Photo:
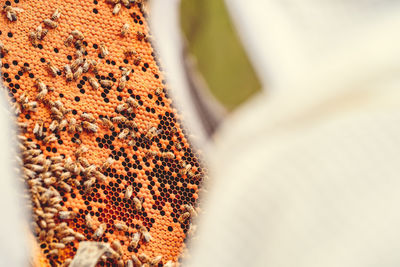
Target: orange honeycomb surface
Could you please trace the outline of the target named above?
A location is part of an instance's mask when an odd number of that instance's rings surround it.
[[[205,170],[199,163],[198,154],[191,149],[181,127],[179,118],[172,105],[150,41],[144,6],[140,1],[99,0],[91,1],[69,0],[15,0],[1,2],[3,8],[0,18],[0,50],[2,78],[9,91],[10,100],[14,107],[21,132],[20,136],[25,179],[32,202],[33,219],[32,230],[45,260],[36,260],[40,265],[67,266],[76,253],[80,241],[89,240],[109,243],[114,250],[99,260],[99,265],[129,265],[133,254],[144,264],[161,266],[168,262],[177,262],[184,247],[184,243],[196,205],[199,189]],[[139,236],[139,240],[135,246],[134,238]]]

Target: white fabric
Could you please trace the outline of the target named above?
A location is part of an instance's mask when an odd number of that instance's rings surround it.
[[[258,20],[260,24],[251,31],[259,33],[259,60],[270,69],[262,75],[275,75],[273,95],[260,95],[241,109],[226,123],[217,136],[215,146],[209,149],[210,169],[209,193],[203,195],[205,202],[198,223],[198,237],[193,240],[189,250],[191,255],[183,266],[203,266],[334,267],[383,267],[400,266],[400,40],[398,33],[400,26],[400,11],[396,1],[383,1],[387,4],[377,13],[364,6],[370,1],[360,1],[357,15],[340,12],[340,16],[329,16],[331,11],[305,16],[309,22],[333,23],[340,18],[349,20],[330,40],[336,40],[334,45],[324,39],[327,35],[320,26],[305,32],[301,23],[296,24],[292,13],[286,8],[266,10],[254,5],[262,1],[249,0],[243,6],[242,20]],[[267,6],[276,8],[284,2],[296,4],[301,1],[265,1]],[[313,8],[320,2],[332,5],[338,1],[303,1]],[[313,38],[319,34],[322,38],[317,45]],[[274,29],[268,29],[267,22],[274,22]],[[247,14],[245,5],[252,13]],[[230,0],[236,4],[241,1]]]
[[[201,121],[190,96],[190,90],[184,68],[183,57],[182,37],[181,35],[179,13],[180,0],[152,0],[150,3],[150,12],[149,23],[151,28],[151,32],[154,37],[156,50],[160,56],[161,65],[166,73],[167,87],[172,90],[167,91],[172,95],[174,107],[178,109],[183,121],[190,133],[195,133],[195,135],[190,135],[190,140],[200,147],[207,143],[208,137],[201,123]]]
[[[20,167],[16,165],[16,149],[14,123],[11,119],[10,114],[10,108],[6,100],[5,90],[0,79],[0,123],[1,127],[0,136],[0,167],[1,171],[0,180],[0,208],[1,212],[0,231],[0,266],[11,266],[22,267],[28,265],[29,252],[28,249],[28,217],[30,217],[26,211],[26,204],[22,202],[22,183],[18,183],[18,178],[16,174],[16,168]]]

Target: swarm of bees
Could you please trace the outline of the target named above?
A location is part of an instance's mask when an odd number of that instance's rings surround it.
[[[48,243],[49,252],[45,254],[53,258],[73,242],[86,240],[85,236],[69,227],[71,221],[79,218],[78,212],[67,209],[62,203],[64,192],[73,193],[78,185],[86,195],[92,192],[101,184],[108,183],[108,178],[102,172],[108,172],[116,160],[111,156],[98,165],[94,164],[87,155],[92,153],[79,136],[72,141],[80,146],[69,157],[45,156],[37,144],[24,136],[20,135],[22,154],[21,160],[24,164],[23,175],[28,184],[33,203],[34,217],[32,227],[39,240]],[[145,140],[152,141],[162,133],[156,126],[150,125],[145,129],[138,129],[138,125],[127,114],[135,113],[143,104],[140,98],[126,97],[116,108],[117,116],[112,115],[99,118],[88,112],[76,113],[60,100],[54,100],[52,93],[56,90],[47,79],[36,78],[34,87],[38,94],[32,96],[21,93],[13,104],[16,114],[23,112],[37,112],[39,106],[47,108],[50,112],[51,121],[38,118],[34,122],[18,123],[21,129],[34,135],[41,144],[51,146],[60,139],[59,132],[66,131],[70,134],[96,134],[102,126],[114,131],[117,123],[119,130],[115,137],[132,146],[144,135]],[[121,75],[119,81],[93,77],[99,73],[99,62],[87,57],[85,36],[79,29],[73,29],[63,37],[65,47],[74,46],[74,59],[64,66],[57,66],[57,61],[51,60],[43,64],[50,77],[56,78],[63,74],[67,82],[77,81],[88,72],[87,81],[95,92],[101,87],[110,89],[113,87],[121,91],[126,89],[130,76],[133,72],[132,67],[120,67]],[[122,221],[117,221],[110,227],[89,213],[84,216],[85,224],[93,240],[103,241],[108,232],[113,230],[125,232],[129,239],[129,248],[136,249],[140,244],[151,242],[152,237],[146,224],[133,227]],[[103,260],[109,258],[115,259],[118,266],[157,266],[162,260],[162,256],[151,257],[145,254],[133,255],[127,261],[123,246],[119,240],[112,240],[110,249],[102,256]],[[49,18],[42,20],[40,24],[29,33],[29,40],[34,47],[38,47],[50,31],[51,36],[58,27],[62,12],[57,8]],[[131,204],[135,211],[144,211],[147,202],[135,192],[131,185],[127,185],[122,193],[126,202]],[[124,23],[118,33],[121,38],[132,35],[139,41],[146,41],[148,37],[141,31],[133,32],[129,23]],[[123,8],[143,1],[133,0],[107,0],[113,7],[113,14],[118,15]],[[171,160],[176,159],[176,155],[171,151],[158,152],[154,149],[145,153],[149,158],[160,157]],[[15,7],[5,6],[3,12],[10,21],[16,21],[19,13],[24,11]],[[184,223],[196,214],[191,205],[186,207],[177,221]],[[134,49],[127,49],[124,53],[126,57],[131,57],[135,66],[139,65],[142,59]],[[102,59],[110,55],[107,46],[103,41],[98,48]],[[181,172],[189,176],[193,171],[191,165],[184,163]],[[148,90],[159,97],[163,92],[163,88],[158,87]],[[0,54],[4,56],[10,50],[0,42]],[[31,72],[29,65],[21,67],[21,73]],[[162,266],[176,266],[171,260]],[[72,259],[66,259],[63,265],[68,266]]]

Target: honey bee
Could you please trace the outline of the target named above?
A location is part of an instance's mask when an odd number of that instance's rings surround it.
[[[134,65],[137,66],[139,65],[142,60],[142,57],[140,56],[136,56],[133,62]]]
[[[63,181],[59,182],[59,184],[60,188],[67,192],[71,192],[72,188],[70,185]]]
[[[155,87],[154,93],[156,96],[160,96],[161,95],[163,90],[161,89],[163,88],[158,87],[156,89]]]
[[[31,70],[32,69],[28,66],[25,66],[25,65],[21,67],[21,71],[24,73],[30,72]]]
[[[3,55],[8,53],[9,51],[7,47],[6,49],[6,47],[1,41],[0,43],[0,54],[4,54]]]
[[[150,159],[156,156],[157,154],[157,152],[153,151],[147,151],[146,153],[146,157]]]
[[[184,223],[186,220],[190,218],[190,212],[184,212],[178,219],[178,220],[180,223]]]
[[[132,260],[127,260],[126,265],[126,267],[134,267]]]
[[[100,87],[100,85],[95,78],[91,77],[89,77],[88,80],[90,84],[94,90],[98,90]]]
[[[85,38],[83,34],[78,30],[77,31],[76,29],[71,32],[71,33],[73,37],[79,40],[83,40]]]
[[[162,156],[169,159],[174,159],[175,157],[174,153],[170,152],[164,152],[163,151]]]
[[[66,77],[67,82],[68,82],[72,81],[73,77],[73,75],[70,65],[68,65],[68,64],[64,66],[65,77]]]
[[[139,31],[138,30],[136,35],[138,40],[141,41],[146,37],[145,34]]]
[[[81,163],[82,167],[87,168],[91,165],[90,164],[89,162],[86,158],[82,157],[80,157],[79,156],[78,161],[80,165]]]
[[[38,45],[38,39],[36,33],[32,31],[32,32],[29,33],[29,38],[31,42],[31,44],[35,47],[39,46]]]
[[[121,31],[121,36],[123,36],[123,37],[128,33],[130,26],[130,24],[128,23],[126,23],[122,26]]]
[[[143,263],[147,263],[151,260],[150,259],[146,254],[143,253],[138,256],[139,260]]]
[[[113,82],[110,80],[100,80],[100,84],[105,87],[111,88],[113,86]]]
[[[63,249],[65,248],[65,244],[61,243],[56,243],[52,242],[51,244],[50,242],[50,247],[53,249]]]
[[[125,123],[128,119],[125,117],[121,116],[117,116],[117,117],[112,118],[112,121],[116,123]]]
[[[105,183],[107,181],[107,177],[102,173],[99,171],[95,171],[95,174],[94,174],[98,181]]]
[[[128,145],[131,146],[135,146],[136,144],[136,140],[135,139],[131,139],[130,141],[129,139]]]
[[[59,218],[62,220],[69,220],[75,218],[75,216],[76,214],[71,211],[59,211]]]
[[[145,138],[147,138],[150,142],[157,134],[158,136],[158,131],[156,127],[150,127],[147,132],[145,136]]]
[[[75,132],[76,131],[76,127],[77,123],[75,118],[71,118],[69,122],[68,129],[68,133],[70,133],[70,134]]]
[[[127,81],[126,76],[122,76],[120,79],[119,85],[118,85],[117,89],[121,91],[125,88],[126,84]]]
[[[128,231],[129,228],[125,223],[121,222],[115,222],[114,226],[117,230],[122,231]]]
[[[124,51],[125,56],[127,57],[131,57],[137,55],[137,51],[136,53],[135,49],[131,48],[129,49]]]
[[[3,10],[6,14],[6,16],[11,22],[16,21],[17,21],[17,13],[23,12],[23,9],[15,7],[9,6],[5,6],[3,9]]]
[[[189,204],[185,204],[184,206],[183,204],[183,208],[189,212],[191,217],[196,216],[197,216],[197,213],[193,206]]]
[[[79,233],[75,233],[75,238],[80,241],[85,240],[85,236],[83,234]]]
[[[94,240],[95,239],[98,239],[102,237],[106,229],[106,225],[104,222],[102,225],[101,223],[99,227],[98,227],[93,235]]]
[[[92,59],[91,58],[90,63],[92,67],[92,72],[96,74],[98,73],[97,62],[96,60]]]
[[[133,121],[128,121],[124,124],[131,129],[136,128],[138,127],[136,123]]]
[[[101,170],[104,171],[111,167],[111,165],[116,161],[112,158],[110,157],[108,157],[106,161],[105,161],[101,167]]]
[[[71,33],[64,42],[64,45],[67,47],[69,47],[72,43],[74,39],[74,37]]]
[[[129,7],[130,5],[130,0],[121,0],[121,2],[125,7]]]
[[[86,191],[90,191],[90,190],[95,183],[96,181],[97,180],[93,177],[83,183],[84,186]]]
[[[81,157],[81,155],[89,151],[89,149],[85,146],[83,145],[79,147],[75,152],[75,157],[77,158]]]
[[[79,66],[75,72],[74,72],[73,76],[74,80],[80,79],[78,78],[82,75],[83,71],[83,69],[80,65],[80,68]]]
[[[58,249],[52,249],[54,250],[50,250],[47,254],[49,256],[54,256],[58,255],[59,251]]]
[[[46,26],[52,29],[53,29],[57,28],[58,24],[54,21],[50,19],[44,19],[43,22],[45,25]]]
[[[159,256],[155,256],[154,258],[150,260],[150,263],[149,261],[150,266],[158,266],[158,265],[162,259],[162,257],[160,254]]]
[[[122,68],[122,76],[129,76],[131,74],[132,70],[132,68],[130,67],[126,67]]]
[[[82,67],[83,68],[83,72],[86,73],[88,72],[91,66],[90,62],[87,60],[85,60]]]
[[[127,100],[127,102],[130,106],[134,108],[138,108],[139,106],[138,102],[136,101],[137,100],[131,97],[130,96]]]
[[[115,5],[113,9],[113,14],[116,15],[120,12],[121,8],[121,4],[119,3],[115,4]]]
[[[165,267],[175,267],[175,265],[171,260],[167,262],[162,266]]]
[[[83,121],[81,124],[84,129],[90,132],[97,132],[98,130],[98,126],[96,124],[88,122],[89,121]]]
[[[50,62],[47,63],[47,64],[49,71],[52,75],[54,77],[56,77],[59,71],[60,70],[56,67]]]
[[[113,131],[114,129],[113,123],[112,122],[109,118],[103,117],[102,119],[101,117],[101,122],[102,122],[104,126],[108,127],[109,129]]]
[[[190,164],[183,163],[182,166],[183,164],[183,169],[180,170],[180,174],[183,175],[187,174],[192,168],[192,165]]]
[[[118,138],[120,139],[124,139],[128,136],[130,131],[128,130],[130,129],[126,128],[124,130],[119,133]]]
[[[36,122],[34,127],[33,132],[35,135],[40,137],[43,136],[43,121],[40,120]]]
[[[95,228],[94,221],[91,216],[89,212],[85,217],[85,222],[86,226],[90,229],[94,229]]]
[[[118,105],[116,109],[119,113],[120,112],[127,110],[129,107],[129,105],[125,103],[121,103],[123,104]]]
[[[129,247],[130,247],[134,249],[137,248],[138,245],[140,240],[141,236],[140,232],[135,232],[132,237],[131,242],[130,240]]]
[[[52,15],[51,18],[51,20],[56,21],[60,18],[61,14],[60,10],[58,9],[56,9]]]
[[[71,242],[75,240],[75,236],[68,236],[63,238],[59,241],[62,243],[66,244]]]
[[[45,144],[52,143],[56,141],[57,141],[57,137],[53,134],[52,134],[48,136],[43,139],[43,143]]]
[[[131,257],[133,263],[135,267],[139,267],[143,265],[142,264],[141,261],[137,258],[135,254],[132,254]]]
[[[99,50],[100,48],[100,53],[103,58],[107,56],[109,53],[109,52],[104,43],[100,43]]]
[[[129,199],[131,198],[133,193],[133,189],[132,186],[129,185],[126,189],[125,192],[124,198],[128,200]]]
[[[87,121],[92,122],[90,123],[95,123],[96,119],[94,117],[91,113],[89,113],[83,112],[85,113],[82,113],[80,117],[84,120]]]
[[[141,211],[142,209],[142,202],[136,197],[134,197],[133,200],[133,204],[134,208],[138,211]]]

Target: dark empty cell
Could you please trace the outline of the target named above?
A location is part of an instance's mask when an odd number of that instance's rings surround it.
[[[13,33],[12,32],[8,32],[8,35],[7,33],[8,37],[12,38],[13,37]]]
[[[77,111],[76,110],[72,110],[72,114],[75,115],[77,114]]]
[[[126,64],[128,64],[130,62],[126,59],[125,59],[122,61]]]
[[[61,93],[60,92],[59,97],[63,98],[64,96],[65,95]]]
[[[116,62],[115,61],[111,61],[111,62],[112,65],[116,65]],[[128,76],[128,78],[129,78],[129,77]]]
[[[72,56],[71,55],[67,55],[67,59],[70,60],[72,60]]]
[[[85,90],[84,89],[80,89],[80,93],[85,94]]]
[[[80,101],[80,97],[78,96],[77,96],[74,98],[76,102],[79,102]]]
[[[12,64],[16,66],[17,64],[18,66],[18,61],[14,60],[13,59]]]
[[[45,61],[45,59],[44,58],[40,58],[40,60],[43,64]]]
[[[54,52],[57,53],[59,52],[58,48],[54,48]]]
[[[111,62],[108,58],[106,61],[106,64],[110,64]]]
[[[107,103],[109,103],[109,99],[108,98],[104,98],[104,102]]]
[[[96,49],[98,49],[98,45],[97,44],[93,44],[93,48]]]
[[[139,24],[142,25],[143,25],[143,21],[141,20],[139,20]]]
[[[95,7],[93,10],[93,13],[98,14],[98,11]]]
[[[157,79],[159,79],[159,75],[157,74],[156,74],[153,76]]]

